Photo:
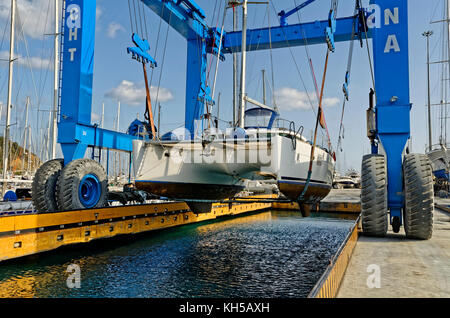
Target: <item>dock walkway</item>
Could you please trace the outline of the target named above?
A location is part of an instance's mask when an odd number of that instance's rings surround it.
[[[371,238],[361,235],[357,243],[339,291],[337,298],[409,298],[450,297],[450,214],[436,208],[434,215],[434,221],[433,236],[431,240],[427,241],[410,240],[406,239],[403,229],[399,234],[394,234],[391,230],[386,238]],[[369,265],[379,265],[379,285],[369,289],[368,284],[373,286],[375,275],[374,266]],[[449,204],[450,200],[435,199],[437,204]]]

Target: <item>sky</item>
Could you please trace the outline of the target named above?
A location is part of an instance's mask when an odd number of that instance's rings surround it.
[[[136,117],[143,118],[145,103],[145,93],[142,67],[127,54],[126,48],[132,45],[131,39],[132,31],[137,28],[131,25],[127,0],[97,0],[97,16],[93,100],[93,123],[100,123],[103,102],[105,106],[105,128],[114,129],[117,116],[118,102],[121,101],[120,125],[119,130],[125,132],[129,125]],[[26,98],[30,96],[31,106],[30,114],[34,147],[44,144],[50,108],[52,104],[53,66],[53,36],[53,0],[18,0],[18,15],[16,52],[18,59],[14,70],[12,128],[13,138],[19,142],[23,136]],[[274,98],[283,117],[296,122],[297,127],[303,124],[306,137],[310,136],[316,120],[307,96],[315,102],[313,79],[307,61],[307,53],[311,56],[315,74],[320,85],[325,59],[326,45],[298,47],[248,53],[248,97],[262,101],[262,79],[261,70],[265,68],[269,106]],[[152,101],[161,103],[161,132],[166,132],[184,125],[186,66],[186,40],[171,28],[149,9],[145,8],[146,33],[151,47],[151,53],[158,63],[158,67],[150,72]],[[427,142],[426,104],[427,100],[426,70],[426,43],[422,33],[426,30],[433,30],[435,34],[431,38],[431,61],[443,60],[441,49],[442,24],[429,22],[443,19],[443,0],[409,0],[409,36],[411,101],[414,105],[411,116],[413,152],[423,153]],[[372,88],[367,50],[355,42],[350,87],[350,100],[347,104],[344,120],[345,131],[342,152],[338,151],[338,168],[345,171],[351,168],[360,170],[362,156],[369,152],[370,146],[366,134],[365,112],[368,106],[368,92]],[[333,146],[336,147],[343,99],[342,86],[347,67],[349,43],[337,43],[335,53],[331,54],[325,87],[325,114]],[[272,0],[270,5],[251,5],[249,9],[249,28],[255,28],[279,25],[277,12],[292,8],[302,0]],[[7,80],[8,74],[7,62],[9,47],[9,20],[10,0],[0,0],[0,102],[6,103]],[[232,115],[232,57],[227,55],[226,61],[219,64],[217,86],[216,91],[221,94],[220,105],[220,118],[230,122]],[[287,21],[292,23],[326,20],[330,6],[330,0],[318,0]],[[224,0],[195,0],[206,13],[208,25],[212,27],[220,26],[223,13]],[[438,63],[431,66],[432,86],[432,104],[440,101],[440,71]],[[340,0],[338,18],[353,15],[354,1]],[[210,57],[211,68],[209,82],[213,80],[216,62],[215,57]],[[439,123],[439,108],[433,107],[433,123]],[[433,124],[434,143],[438,142],[439,124]],[[225,21],[225,30],[232,30],[232,21],[230,13]],[[0,128],[4,130],[4,106]],[[318,141],[326,140],[324,131]]]

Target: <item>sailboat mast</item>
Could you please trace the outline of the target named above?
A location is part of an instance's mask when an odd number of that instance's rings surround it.
[[[450,0],[447,0],[447,9],[446,13],[447,13],[446,17],[447,31],[446,36],[447,34],[447,44],[448,48],[447,57],[448,79],[449,80],[445,81],[445,87],[447,91],[450,79]],[[447,104],[445,104],[445,144],[447,147]]]
[[[3,185],[2,190],[3,196],[6,192],[7,186],[6,178],[7,179],[8,162],[9,152],[9,146],[10,124],[11,115],[10,111],[12,107],[12,84],[13,76],[14,56],[15,26],[16,4],[16,0],[11,0],[11,16],[10,39],[9,66],[8,92],[7,99],[6,121],[5,128],[3,144]]]
[[[52,136],[51,159],[56,159],[57,132],[57,124],[58,102],[59,78],[58,74],[59,70],[59,26],[59,0],[54,0],[55,6],[54,10],[55,16],[54,15],[55,23],[54,46],[54,91],[53,120],[52,129],[53,127]]]
[[[238,99],[238,81],[237,74],[238,70],[237,63],[237,57],[238,59],[237,53],[233,53],[233,127],[237,126],[236,125],[237,119],[237,113],[238,105],[237,107]],[[233,10],[233,31],[237,31],[237,21],[238,23],[237,15],[237,11],[234,7]]]
[[[428,130],[429,148],[430,153],[432,150],[432,133],[431,112],[431,105],[430,78],[430,64],[429,43],[429,37],[434,33],[431,31],[427,31],[422,34],[425,38],[426,36],[427,46],[427,81],[428,101],[428,126],[429,132]]]
[[[266,72],[263,68],[262,73],[262,80],[263,96],[263,104],[266,105],[267,105],[266,96],[266,89],[265,72]]]
[[[26,115],[25,122],[24,135],[22,148],[23,152],[22,161],[22,174],[24,174],[25,164],[25,154],[27,147],[27,136],[28,130],[29,106],[30,99],[31,98],[27,97],[26,104]]]
[[[244,128],[245,126],[244,119],[245,121],[245,106],[246,84],[246,59],[247,37],[247,9],[248,7],[247,0],[243,0],[242,6],[243,12],[243,17],[242,40],[242,45],[241,52],[242,50],[241,57],[242,57],[241,64],[242,62],[241,69],[241,80],[240,87],[241,85],[240,94],[240,110],[239,108],[240,114],[239,127]]]

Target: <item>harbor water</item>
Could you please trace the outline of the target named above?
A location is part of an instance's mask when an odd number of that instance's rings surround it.
[[[304,218],[297,212],[270,211],[244,216],[191,225],[134,236],[125,236],[120,239],[105,240],[63,249],[23,260],[0,264],[0,297],[26,297],[97,298],[143,297],[170,298],[211,297],[217,298],[239,297],[270,297],[291,298],[306,297],[324,272],[332,256],[336,253],[354,223],[350,220],[340,220],[324,217]]]

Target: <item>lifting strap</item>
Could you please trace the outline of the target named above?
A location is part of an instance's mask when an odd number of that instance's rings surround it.
[[[311,150],[310,161],[309,166],[306,183],[304,188],[302,192],[299,196],[297,200],[300,204],[303,200],[308,190],[311,180],[313,169],[314,158],[317,141],[318,128],[319,124],[326,129],[326,123],[324,117],[323,109],[322,105],[323,101],[324,90],[326,78],[330,51],[334,53],[334,45],[330,45],[330,43],[335,42],[333,38],[332,41],[328,43],[323,77],[322,80],[321,91],[319,97],[319,109],[317,115],[313,144]],[[338,2],[337,0],[332,0],[332,3],[329,17],[329,21],[330,27],[335,21]],[[328,33],[327,36],[332,35]]]
[[[345,76],[345,81],[343,85],[344,100],[343,103],[341,117],[339,133],[337,146],[336,151],[342,151],[342,141],[344,138],[344,123],[343,123],[345,111],[346,103],[349,99],[349,88],[351,71],[352,63],[354,48],[354,41],[356,37],[356,33],[357,23],[359,23],[359,13],[360,11],[359,0],[357,0],[355,6],[355,19],[353,24],[350,45],[348,60],[347,69]]]
[[[150,88],[149,87],[146,66],[145,62],[144,61],[142,62],[144,75],[146,90],[146,107],[145,118],[150,124],[152,132],[152,139],[154,140],[157,138],[156,131],[153,114],[152,107],[150,92]]]

